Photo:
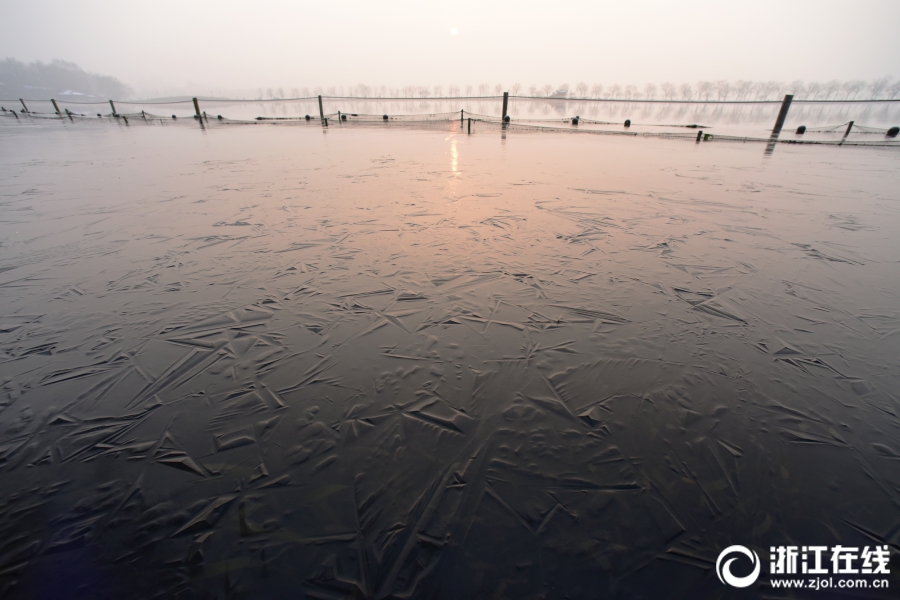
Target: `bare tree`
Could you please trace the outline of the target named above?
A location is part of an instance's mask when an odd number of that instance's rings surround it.
[[[726,80],[722,80],[715,82],[714,87],[717,96],[717,100],[723,101],[727,100],[732,88],[731,84]]]
[[[488,93],[490,88],[489,84],[484,84],[484,83],[479,85],[478,90],[479,96],[486,96]]]
[[[624,94],[626,99],[630,99],[637,98],[638,94],[637,87],[634,85],[626,85],[624,90]]]
[[[847,99],[855,99],[859,93],[865,86],[865,82],[858,80],[855,80],[845,83],[843,87],[845,91]]]
[[[657,86],[651,83],[647,83],[644,88],[644,94],[647,99],[651,99],[655,98],[657,90]]]
[[[843,86],[840,81],[836,80],[832,80],[822,86],[822,91],[826,100],[829,99],[836,98],[838,94],[841,90]]]
[[[702,98],[702,99],[707,101],[710,99],[710,95],[713,89],[713,84],[708,81],[700,81],[697,85],[697,91],[698,99]]]
[[[471,96],[473,91],[473,86],[471,85],[467,85],[465,89],[466,89],[466,96]]]
[[[806,86],[806,95],[807,99],[815,100],[819,98],[823,92],[823,84],[819,82],[811,81]]]
[[[549,96],[553,90],[553,88],[551,84],[545,84],[542,88],[542,90],[545,96]]]
[[[886,95],[888,99],[893,99],[900,95],[900,80],[899,80],[889,85],[886,89]]]
[[[680,86],[679,89],[681,96],[682,100],[688,100],[692,99],[693,95],[693,87],[689,84],[685,83]]]
[[[875,99],[880,97],[888,86],[890,82],[887,78],[881,78],[870,83],[869,88],[869,99]]]
[[[443,96],[443,87],[440,85],[435,85],[433,89],[435,97],[439,97]]]
[[[613,84],[608,90],[611,98],[616,99],[621,99],[623,93],[622,88],[619,84]]]
[[[600,98],[603,91],[603,86],[600,84],[594,84],[591,89],[591,97],[596,98]]]
[[[806,87],[803,81],[799,80],[795,80],[795,81],[788,85],[787,91],[792,94],[796,98],[805,98],[806,91]]]
[[[663,95],[664,99],[669,100],[674,99],[677,89],[675,85],[669,82],[661,84],[661,88]]]
[[[588,86],[585,82],[580,82],[576,87],[576,92],[578,96],[583,98],[586,97],[588,90]]]
[[[494,87],[494,90],[495,94],[500,95],[503,93],[503,85],[499,83]]]
[[[511,91],[513,95],[518,95],[521,89],[521,84],[517,83],[514,83],[511,88]]]
[[[529,86],[528,92],[529,96],[533,97],[536,96],[537,92],[537,87],[533,84]]]

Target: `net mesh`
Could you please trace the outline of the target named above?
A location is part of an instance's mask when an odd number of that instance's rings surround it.
[[[467,129],[469,119],[476,130],[499,128],[513,132],[551,132],[684,139],[697,139],[697,134],[685,130],[703,130],[701,140],[805,144],[874,145],[897,146],[899,141],[887,135],[891,126],[900,121],[900,104],[889,102],[855,104],[844,102],[795,102],[781,136],[773,141],[768,131],[781,102],[598,101],[590,99],[509,97],[508,107],[509,121],[505,122],[499,117],[502,96],[458,98],[384,98],[322,97],[328,111],[320,118],[318,97],[258,100],[218,98],[197,98],[201,115],[195,115],[194,99],[182,98],[141,101],[106,101],[91,99],[39,100],[0,100],[0,116],[13,120],[118,121],[122,123],[171,124],[199,123],[203,126],[232,125],[360,126]],[[803,122],[812,123],[803,134],[791,131]],[[844,118],[840,125],[816,124],[838,121],[835,117]],[[848,135],[849,118],[855,120]]]

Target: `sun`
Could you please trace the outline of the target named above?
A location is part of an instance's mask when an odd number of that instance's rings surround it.
[[[455,28],[451,28],[450,32],[452,36],[453,35],[457,35],[457,28],[453,27]]]

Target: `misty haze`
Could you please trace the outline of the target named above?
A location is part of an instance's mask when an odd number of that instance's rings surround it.
[[[340,6],[278,1],[131,4],[44,0],[5,6],[0,24],[0,568],[0,598],[324,598],[423,599],[895,598],[900,584],[900,190],[899,4],[891,1],[724,4],[709,1],[602,3],[346,3]]]

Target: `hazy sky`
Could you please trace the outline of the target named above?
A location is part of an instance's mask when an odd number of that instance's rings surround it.
[[[358,84],[395,86],[449,84],[541,84],[680,82],[727,79],[782,80],[872,79],[885,76],[900,77],[900,0],[702,0],[480,1],[344,0],[340,2],[198,0],[137,2],[94,0],[0,0],[0,56],[29,61],[59,58],[75,62],[87,70],[117,76],[140,93],[211,93],[283,86],[287,88]]]

